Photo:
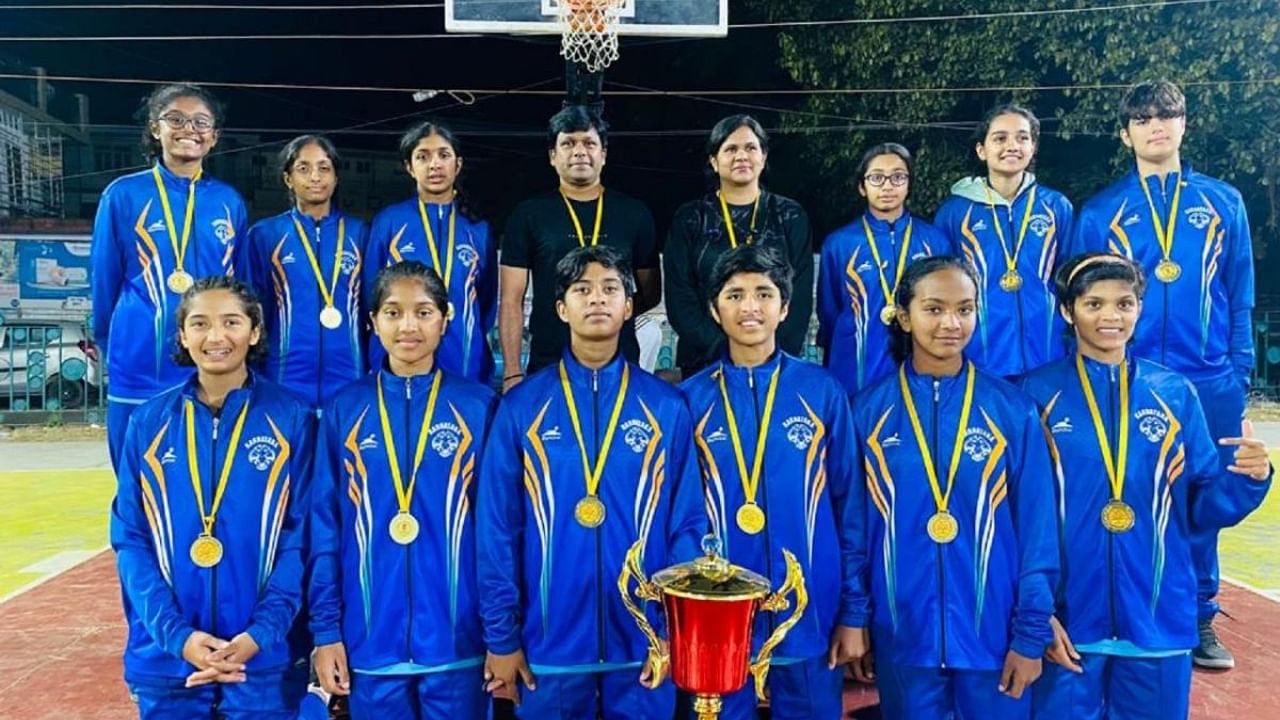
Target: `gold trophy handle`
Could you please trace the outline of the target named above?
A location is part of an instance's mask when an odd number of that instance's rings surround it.
[[[650,689],[655,689],[663,682],[668,672],[669,654],[665,652],[656,633],[648,621],[643,610],[634,602],[629,586],[632,579],[636,581],[635,597],[647,602],[661,602],[662,594],[659,588],[649,581],[645,574],[641,563],[642,541],[637,541],[630,548],[626,554],[622,571],[618,579],[618,588],[625,606],[649,644],[647,659],[650,669],[650,676],[643,684]]]
[[[790,607],[786,596],[788,592],[795,592],[795,609],[789,617],[775,628],[773,633],[762,645],[755,662],[750,665],[750,671],[754,679],[757,698],[761,701],[767,700],[765,688],[772,652],[784,639],[792,627],[797,624],[808,604],[808,596],[801,567],[796,558],[789,550],[782,549],[787,569],[786,578],[781,588],[761,601],[760,610],[770,612],[780,612]]]

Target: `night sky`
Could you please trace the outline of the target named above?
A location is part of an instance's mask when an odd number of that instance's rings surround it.
[[[50,74],[215,81],[338,85],[500,89],[534,85],[543,90],[563,91],[564,64],[558,53],[558,38],[491,37],[421,40],[274,40],[62,43],[4,42],[0,49],[12,61],[45,67]],[[395,148],[395,134],[420,117],[439,119],[461,133],[467,164],[463,177],[471,192],[499,220],[523,195],[554,187],[554,173],[546,163],[544,132],[547,118],[561,106],[561,96],[494,97],[461,107],[445,94],[418,104],[406,93],[214,89],[229,105],[228,128],[281,129],[263,137],[284,140],[302,130],[330,131],[342,147]],[[779,113],[735,106],[735,101],[794,108],[793,98],[606,98],[606,117],[614,131],[604,183],[646,200],[663,228],[677,205],[706,188],[703,147],[708,129],[723,115],[750,110],[769,128],[780,126]],[[208,11],[198,10],[0,11],[0,36],[442,33],[443,9],[431,9],[298,12]],[[606,74],[606,92],[623,84],[664,89],[795,87],[777,64],[777,37],[773,29],[732,30],[728,38],[703,40],[623,39],[622,57]],[[66,120],[75,120],[73,91],[90,95],[92,123],[131,124],[145,87],[57,81],[53,112]],[[773,190],[805,201],[804,183],[786,182],[791,138],[777,136],[771,155]],[[730,22],[753,20],[732,2]],[[338,129],[371,123],[361,134],[342,134]]]

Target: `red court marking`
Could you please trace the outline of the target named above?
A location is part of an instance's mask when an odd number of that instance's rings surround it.
[[[0,718],[7,720],[133,720],[138,716],[123,682],[120,658],[125,635],[113,554],[108,551],[0,605],[0,697]],[[1235,618],[1220,618],[1216,624],[1221,637],[1237,656],[1237,669],[1224,673],[1194,673],[1191,720],[1250,719],[1276,717],[1276,678],[1280,676],[1280,603],[1241,588],[1224,584],[1221,599]],[[858,686],[845,689],[845,707],[856,719],[877,717],[872,707],[877,703],[874,689]]]

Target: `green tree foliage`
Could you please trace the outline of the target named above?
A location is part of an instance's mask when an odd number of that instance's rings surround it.
[[[903,17],[892,23],[787,27],[778,33],[780,62],[798,86],[818,91],[784,121],[792,128],[816,130],[804,144],[805,165],[823,188],[822,206],[814,213],[824,228],[854,213],[849,198],[856,196],[852,171],[864,147],[891,139],[909,146],[919,157],[912,202],[918,212],[932,213],[957,177],[982,171],[974,155],[972,131],[985,109],[1010,99],[1033,107],[1044,123],[1037,173],[1047,184],[1060,188],[1079,204],[1131,165],[1131,156],[1117,140],[1116,108],[1128,83],[1165,76],[1184,85],[1191,113],[1184,157],[1200,170],[1237,184],[1249,203],[1257,242],[1280,236],[1280,106],[1280,4],[1275,0],[1223,0],[1084,12],[912,22],[911,17],[1094,8],[1117,0],[1064,0],[1032,4],[1016,0],[751,0],[752,14],[776,21]],[[816,131],[834,125],[848,126],[848,132]]]

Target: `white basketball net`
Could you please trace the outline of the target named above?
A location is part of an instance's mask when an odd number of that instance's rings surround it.
[[[619,57],[618,27],[620,12],[629,0],[555,0],[557,14],[562,26],[562,42],[561,55],[567,60],[583,64],[589,72],[598,72],[606,68]]]

